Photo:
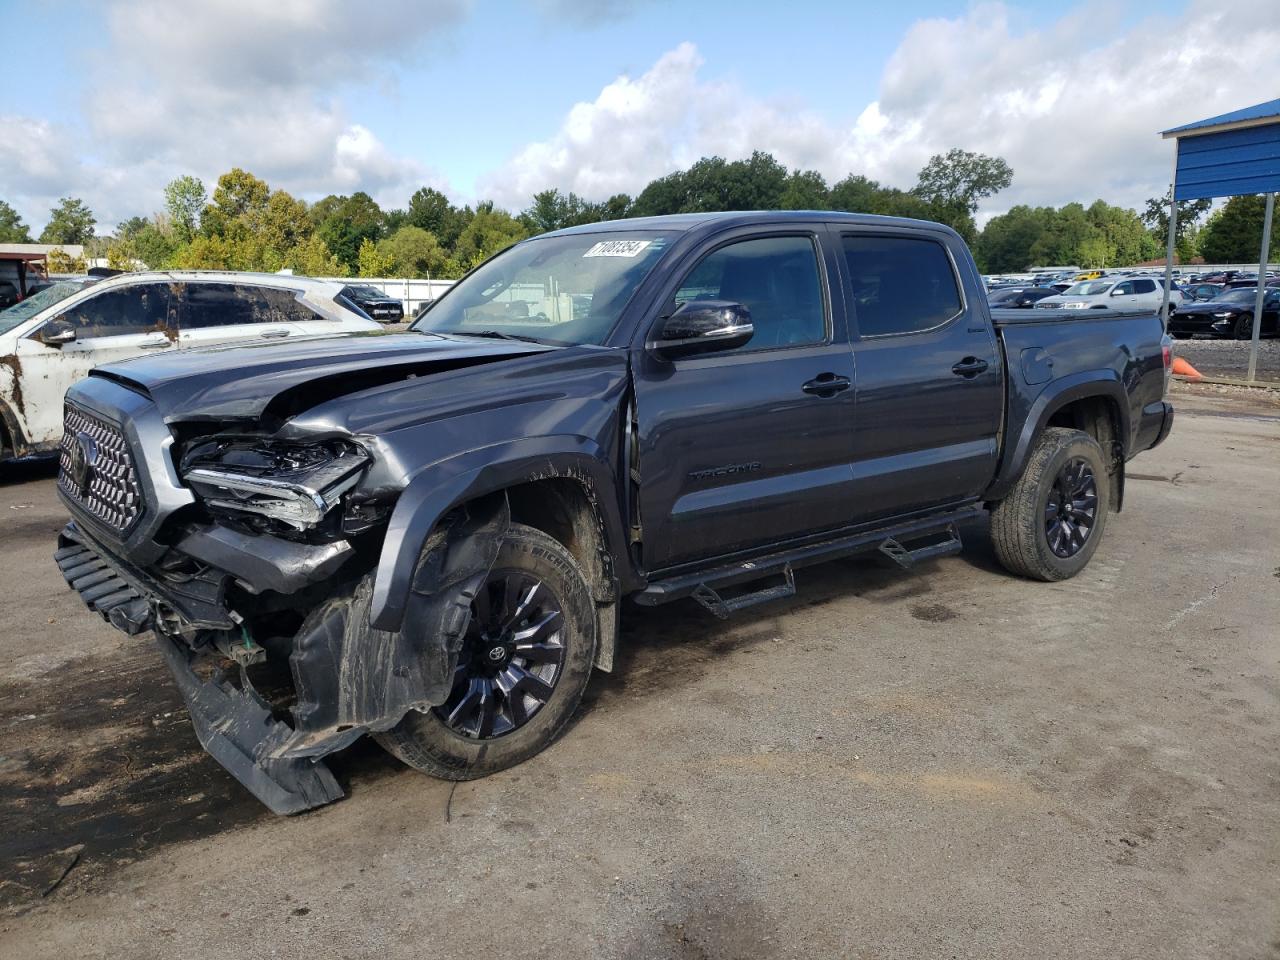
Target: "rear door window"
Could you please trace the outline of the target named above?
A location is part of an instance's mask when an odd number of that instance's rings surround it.
[[[104,291],[77,304],[60,317],[76,326],[78,340],[154,332],[164,332],[168,330],[169,289],[164,283],[151,283]]]
[[[1133,289],[1135,293],[1140,294],[1154,293],[1157,290],[1155,281],[1148,279],[1140,279],[1133,282]]]
[[[294,291],[240,284],[214,283],[189,283],[175,285],[180,304],[177,313],[180,327],[185,330],[204,329],[223,326],[305,322],[316,319],[316,315],[298,300]]]
[[[843,235],[843,251],[849,274],[859,335],[869,337],[915,333],[941,326],[961,313],[963,302],[951,259],[942,245],[931,239],[864,235]]]

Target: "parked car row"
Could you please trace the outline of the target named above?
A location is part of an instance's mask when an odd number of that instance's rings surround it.
[[[988,305],[1010,308],[1107,309],[1159,309],[1163,302],[1163,277],[1116,275],[1098,277],[1090,276],[1071,283],[1054,278],[1049,282],[1027,284],[997,285],[988,289]],[[1182,291],[1175,286],[1171,289],[1170,300],[1176,309],[1184,299]]]
[[[1072,275],[1076,282],[1067,283],[1062,275],[1035,275],[1030,282],[1014,282],[1002,277],[986,277],[988,302],[991,307],[1083,310],[1106,309],[1160,309],[1164,298],[1164,275],[1123,271],[1108,274],[1102,271],[1082,271]],[[1176,339],[1188,339],[1196,335],[1251,340],[1258,282],[1258,275],[1237,270],[1189,276],[1171,284],[1169,333]],[[1280,335],[1280,278],[1269,272],[1264,279],[1266,286],[1259,334],[1264,337]]]

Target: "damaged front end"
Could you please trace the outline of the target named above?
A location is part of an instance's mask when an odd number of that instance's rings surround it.
[[[122,528],[109,522],[122,515],[111,498],[135,495],[120,478],[135,467],[127,438],[111,448],[125,450],[115,467],[97,459],[98,446],[115,440],[68,430],[58,488],[74,517],[60,535],[56,560],[67,582],[91,608],[128,635],[152,630],[188,706],[197,736],[204,748],[275,813],[292,814],[339,799],[343,791],[321,760],[367,733],[390,730],[411,710],[427,711],[447,700],[475,594],[484,582],[511,520],[507,500],[500,495],[475,502],[443,519],[421,550],[401,628],[393,633],[369,626],[373,571],[392,504],[362,492],[361,482],[373,458],[359,444],[342,438],[297,444],[209,430],[179,439],[167,451],[171,485],[185,493],[163,519],[150,507],[165,496],[142,488],[164,481],[145,468],[127,476],[142,503]],[[92,416],[100,433],[113,428],[107,418],[69,408],[68,418]]]

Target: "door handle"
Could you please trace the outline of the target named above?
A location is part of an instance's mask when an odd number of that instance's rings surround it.
[[[971,379],[986,371],[989,365],[986,361],[975,357],[967,357],[957,363],[952,367],[952,371],[955,375],[963,377],[967,379]]]
[[[830,397],[849,388],[852,382],[849,378],[829,372],[825,372],[803,384],[802,389],[805,393],[822,397]]]
[[[266,339],[277,339],[287,337],[290,335],[290,331],[286,330],[271,330],[262,332],[259,336]]]

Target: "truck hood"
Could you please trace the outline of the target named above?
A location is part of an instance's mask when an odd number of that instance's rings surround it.
[[[107,378],[145,392],[158,405],[166,421],[199,421],[261,418],[267,412],[283,419],[325,401],[388,384],[436,373],[562,349],[541,344],[417,333],[387,334],[375,332],[298,338],[284,342],[254,343],[175,351],[118,362],[95,369],[90,375]]]

